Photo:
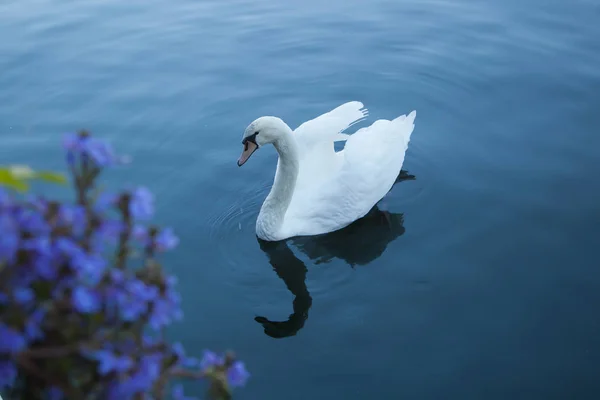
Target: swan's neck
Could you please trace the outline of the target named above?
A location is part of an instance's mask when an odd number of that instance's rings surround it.
[[[263,204],[257,222],[257,228],[261,231],[259,236],[263,236],[273,240],[282,227],[285,215],[293,196],[299,169],[299,162],[297,145],[290,129],[289,131],[275,142],[274,146],[279,154],[279,158],[277,168],[273,185],[269,194]]]

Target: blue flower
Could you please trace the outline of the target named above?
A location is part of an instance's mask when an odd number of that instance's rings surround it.
[[[131,295],[140,300],[147,302],[154,300],[158,295],[158,291],[157,287],[148,285],[140,280],[138,279],[133,279],[128,281],[126,285],[127,290],[131,293]]]
[[[95,210],[98,212],[103,212],[112,208],[116,206],[119,199],[119,195],[109,192],[102,192],[98,197],[94,205]]]
[[[131,200],[129,205],[129,209],[132,216],[136,219],[145,219],[149,218],[153,215],[154,211],[154,199],[152,194],[146,187],[141,187],[134,190],[132,194]]]
[[[17,288],[13,290],[13,296],[18,304],[27,304],[31,302],[34,298],[34,293],[32,289],[26,287],[24,288]]]
[[[0,389],[3,389],[7,388],[12,387],[14,383],[17,376],[17,370],[15,365],[13,361],[7,360],[0,360]]]
[[[132,359],[128,356],[123,356],[115,355],[111,350],[98,350],[91,352],[86,352],[86,356],[99,362],[98,367],[98,373],[103,376],[104,376],[112,372],[125,372],[132,368],[134,364]]]
[[[200,367],[202,370],[206,370],[210,368],[213,368],[217,366],[222,366],[224,363],[224,357],[217,355],[216,353],[209,350],[205,350],[202,358],[200,362]]]
[[[48,203],[45,199],[38,196],[32,195],[27,195],[26,200],[26,202],[32,205],[37,211],[41,213],[45,213],[47,211]]]
[[[249,378],[251,376],[246,369],[244,363],[241,361],[235,361],[231,367],[227,371],[227,378],[229,386],[233,388],[236,387],[244,386]]]
[[[81,151],[81,138],[78,134],[74,133],[68,133],[63,136],[63,146],[65,150],[70,151],[78,152]]]
[[[139,225],[135,225],[132,232],[134,239],[144,246],[148,246],[149,233],[147,228],[143,226]]]
[[[76,270],[79,278],[89,284],[96,285],[100,281],[103,276],[107,266],[106,260],[101,256],[97,254],[87,254],[73,260],[73,266]]]
[[[88,254],[77,244],[71,240],[66,238],[58,238],[55,244],[55,247],[58,252],[68,258],[70,266],[77,274],[79,278],[90,284],[97,284],[107,267],[107,262],[101,255],[95,254]]]
[[[50,228],[44,218],[39,212],[32,210],[20,209],[16,214],[17,220],[21,229],[26,231],[32,234],[50,234]]]
[[[90,158],[97,166],[102,167],[112,165],[115,161],[116,158],[111,146],[107,142],[87,136],[83,136],[78,134],[70,133],[64,136],[63,141],[63,146],[67,152],[67,161],[71,166],[75,161],[75,157],[78,155],[83,155]]]
[[[55,245],[56,250],[69,258],[74,259],[78,259],[86,255],[83,249],[77,244],[72,240],[67,238],[61,237],[56,240]]]
[[[155,239],[155,244],[158,251],[166,251],[170,250],[174,248],[178,245],[179,241],[178,237],[175,236],[171,228],[165,228],[159,232]]]
[[[116,305],[119,311],[119,315],[122,320],[127,322],[131,322],[136,320],[148,311],[148,303],[140,299],[133,296],[126,291],[113,288],[108,290],[108,297],[110,305]]]
[[[12,204],[12,200],[8,191],[7,192],[4,188],[0,187],[0,209],[2,209],[8,207]]]
[[[48,254],[50,250],[50,241],[49,237],[45,236],[37,236],[23,241],[22,246],[23,249],[36,252],[40,254]]]
[[[59,226],[70,226],[73,231],[74,235],[78,236],[84,233],[87,223],[86,211],[84,207],[80,205],[67,205],[61,204],[59,211]]]
[[[26,322],[25,327],[25,332],[29,340],[35,340],[43,338],[44,334],[42,327],[43,320],[46,315],[46,309],[39,308],[32,313],[29,317]]]
[[[162,358],[160,354],[143,355],[139,362],[139,368],[127,379],[113,383],[110,388],[107,398],[112,399],[128,399],[132,396],[140,392],[144,393],[151,389],[161,372]]]
[[[19,243],[19,233],[14,219],[7,214],[0,214],[0,232],[3,232],[0,236],[0,261],[4,260],[10,263],[13,262]]]
[[[110,276],[114,283],[121,283],[124,281],[125,277],[124,273],[120,270],[116,269],[111,269],[110,274]]]
[[[49,388],[51,389],[46,390],[45,397],[46,400],[63,400],[65,397],[62,391],[55,387]]]
[[[149,322],[153,329],[157,330],[171,323],[172,321],[182,319],[183,314],[179,306],[179,294],[175,292],[172,292],[167,289],[165,297],[156,299],[153,304],[153,311]]]
[[[101,304],[101,298],[98,293],[90,289],[83,286],[78,286],[80,287],[75,288],[72,295],[72,299],[73,305],[77,311],[87,314],[88,313],[94,313],[100,310]]]
[[[10,327],[1,322],[0,323],[0,353],[16,353],[22,350],[27,346],[27,342],[25,338],[21,333]]]
[[[33,260],[33,266],[38,276],[46,280],[50,281],[56,279],[58,274],[57,268],[52,257],[45,255],[40,255]]]
[[[99,229],[99,233],[102,237],[104,239],[112,244],[116,243],[122,233],[125,229],[125,225],[122,221],[114,220],[106,220],[102,222],[102,223]]]
[[[181,343],[177,342],[172,345],[172,352],[176,355],[178,359],[177,364],[183,367],[190,368],[196,368],[200,366],[200,361],[195,358],[186,356],[184,347]]]
[[[107,142],[103,141],[93,138],[87,137],[83,142],[83,150],[99,167],[103,167],[108,166],[113,164],[115,160],[115,155],[111,146]]]

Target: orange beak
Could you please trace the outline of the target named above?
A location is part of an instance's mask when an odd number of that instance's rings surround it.
[[[251,141],[247,141],[244,146],[245,146],[244,149],[237,162],[237,164],[240,168],[250,157],[258,148],[256,144]]]

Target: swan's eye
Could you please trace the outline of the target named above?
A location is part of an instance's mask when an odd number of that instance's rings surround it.
[[[259,134],[259,131],[256,131],[254,134],[255,136]]]

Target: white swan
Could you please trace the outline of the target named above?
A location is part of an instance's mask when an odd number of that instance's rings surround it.
[[[378,120],[368,127],[362,128],[352,135],[341,133],[347,128],[364,119],[368,114],[362,103],[356,101],[344,104],[327,113],[304,123],[294,131],[278,117],[259,117],[246,128],[242,142],[244,149],[238,161],[238,166],[242,166],[258,148],[267,144],[273,144],[279,155],[273,185],[261,208],[256,223],[256,233],[259,238],[268,241],[277,241],[296,236],[316,235],[331,232],[342,228],[367,214],[371,209],[391,188],[401,170],[410,138],[414,128],[415,111],[391,120]],[[338,152],[334,150],[334,141],[346,141],[344,149]]]

